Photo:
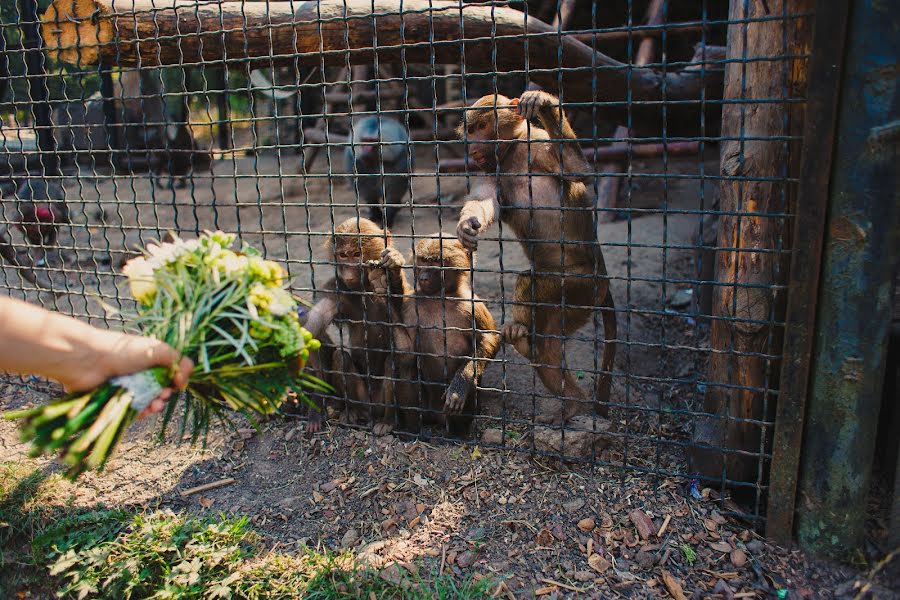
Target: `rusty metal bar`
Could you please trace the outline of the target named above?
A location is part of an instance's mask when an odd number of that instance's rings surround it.
[[[843,64],[849,1],[835,2],[821,0],[818,4],[812,56],[810,63],[807,115],[803,137],[803,152],[797,213],[793,227],[794,252],[792,257],[779,395],[773,445],[773,460],[771,469],[766,534],[781,543],[788,543],[792,536],[796,490],[813,340],[822,251],[841,77],[841,68]]]
[[[900,253],[900,200],[897,193],[897,143],[900,138],[900,98],[897,94],[896,66],[900,57],[900,39],[895,34],[900,25],[900,15],[885,4],[870,0],[852,3],[832,177],[812,367],[811,385],[799,483],[802,507],[798,512],[798,540],[805,549],[838,557],[850,557],[862,544],[883,377],[890,312],[892,278]]]

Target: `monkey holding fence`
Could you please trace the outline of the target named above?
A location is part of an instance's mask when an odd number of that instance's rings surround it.
[[[369,212],[370,220],[377,224],[392,227],[401,203],[410,188],[410,175],[413,163],[409,133],[405,126],[393,119],[379,116],[368,116],[354,124],[351,144],[346,151],[346,168],[349,173],[361,175],[354,179],[354,185],[358,188],[360,201],[370,206]]]
[[[515,289],[512,321],[503,324],[503,339],[532,362],[542,382],[554,394],[565,398],[562,412],[537,415],[539,422],[563,423],[578,412],[578,404],[590,399],[570,370],[564,368],[563,339],[579,329],[601,308],[605,342],[595,388],[600,414],[607,416],[616,338],[616,318],[605,265],[591,214],[592,205],[583,179],[590,170],[557,98],[543,91],[527,91],[517,100],[498,95],[484,96],[475,103],[457,132],[468,145],[469,157],[486,173],[461,211],[456,236],[467,249],[476,249],[478,238],[499,218],[516,234],[533,268],[519,275]],[[541,126],[529,125],[533,119]]]
[[[375,294],[369,275],[381,271],[382,252],[391,245],[390,233],[369,220],[353,217],[336,226],[334,238],[327,243],[326,247],[335,264],[336,276],[325,284],[317,301],[306,317],[305,326],[320,341],[328,326],[333,323],[348,330],[349,346],[346,350],[327,347],[320,354],[329,359],[331,375],[327,380],[336,388],[336,395],[348,400],[333,407],[342,411],[342,420],[353,423],[360,421],[367,409],[377,419],[384,419],[384,402],[393,398],[393,364],[389,359],[393,341],[392,327],[399,321],[402,297],[412,292],[402,272],[386,276],[389,294]]]
[[[495,356],[500,344],[494,320],[486,306],[472,291],[469,271],[472,265],[471,253],[458,241],[436,234],[418,241],[414,251],[415,292],[402,298],[402,325],[394,329],[399,371],[396,393],[403,431],[407,433],[418,433],[423,421],[447,426],[451,434],[464,435],[469,431],[475,411],[475,389],[490,359]],[[394,248],[386,248],[383,252],[384,272],[372,278],[376,291],[386,291],[385,276],[395,281],[401,277],[404,260],[402,254]]]

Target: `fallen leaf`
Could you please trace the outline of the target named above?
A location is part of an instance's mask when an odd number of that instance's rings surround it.
[[[585,502],[583,499],[577,499],[570,501],[563,504],[563,508],[568,512],[574,512],[580,509],[584,506]]]
[[[313,491],[312,496],[313,499],[316,504],[320,503],[324,500],[324,496],[320,493],[316,491]]]
[[[208,508],[212,506],[214,503],[214,499],[203,496],[199,496],[198,501],[200,505],[204,508]]]
[[[719,542],[711,543],[709,544],[712,549],[723,553],[730,553],[732,550],[731,546],[728,543],[719,541]]]
[[[471,454],[471,458],[474,460],[479,459],[482,455],[479,446],[476,445],[473,450]]]
[[[466,551],[460,554],[459,554],[456,560],[456,564],[461,568],[466,568],[472,565],[475,561],[475,553],[471,551]]]
[[[589,566],[599,573],[602,574],[606,572],[611,566],[610,562],[606,559],[598,554],[593,554],[588,558],[588,562]]]
[[[594,519],[590,518],[586,518],[581,520],[577,523],[577,526],[581,531],[586,533],[592,531],[595,527],[595,523]]]
[[[629,518],[635,526],[642,540],[646,540],[657,531],[652,521],[646,513],[639,509],[633,511],[629,514]]]
[[[428,483],[427,479],[423,478],[420,474],[415,474],[413,478],[413,482],[420,487],[427,487]]]
[[[730,555],[730,559],[732,563],[736,568],[740,568],[744,566],[747,561],[747,557],[746,553],[742,550],[738,548],[731,551]]]
[[[671,596],[677,600],[686,600],[681,584],[678,580],[667,571],[663,570],[661,576],[664,584]]]
[[[344,535],[341,541],[341,547],[345,549],[353,547],[359,539],[359,535],[357,531],[351,528]]]
[[[554,538],[550,531],[546,528],[542,528],[539,532],[536,537],[536,543],[540,546],[548,546],[552,544],[554,540]]]

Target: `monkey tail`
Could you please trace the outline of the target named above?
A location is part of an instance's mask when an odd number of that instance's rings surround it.
[[[605,297],[600,304],[604,334],[603,349],[600,367],[600,371],[597,375],[595,385],[595,396],[598,403],[598,414],[607,419],[609,415],[609,404],[611,390],[612,374],[616,352],[617,322],[614,303],[610,287],[606,285]],[[598,336],[597,342],[601,341]]]

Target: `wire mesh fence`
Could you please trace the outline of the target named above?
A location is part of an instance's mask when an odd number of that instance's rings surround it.
[[[741,493],[748,516],[762,518],[781,348],[782,318],[798,139],[792,114],[805,100],[795,80],[807,57],[795,34],[812,20],[804,2],[732,3],[623,0],[602,5],[574,0],[476,3],[325,0],[317,3],[144,0],[23,0],[2,5],[4,61],[0,66],[3,290],[50,308],[113,327],[120,322],[111,310],[132,308],[119,273],[137,248],[172,231],[187,237],[209,228],[234,232],[289,268],[293,293],[315,303],[305,317],[326,344],[313,364],[338,390],[299,412],[392,434],[469,442],[621,469],[717,483]],[[777,117],[769,131],[747,126],[761,110]],[[756,168],[765,153],[780,157],[777,171]],[[763,341],[748,347],[736,339],[750,331]],[[739,200],[721,203],[726,188]],[[759,35],[775,42],[754,47]]]

